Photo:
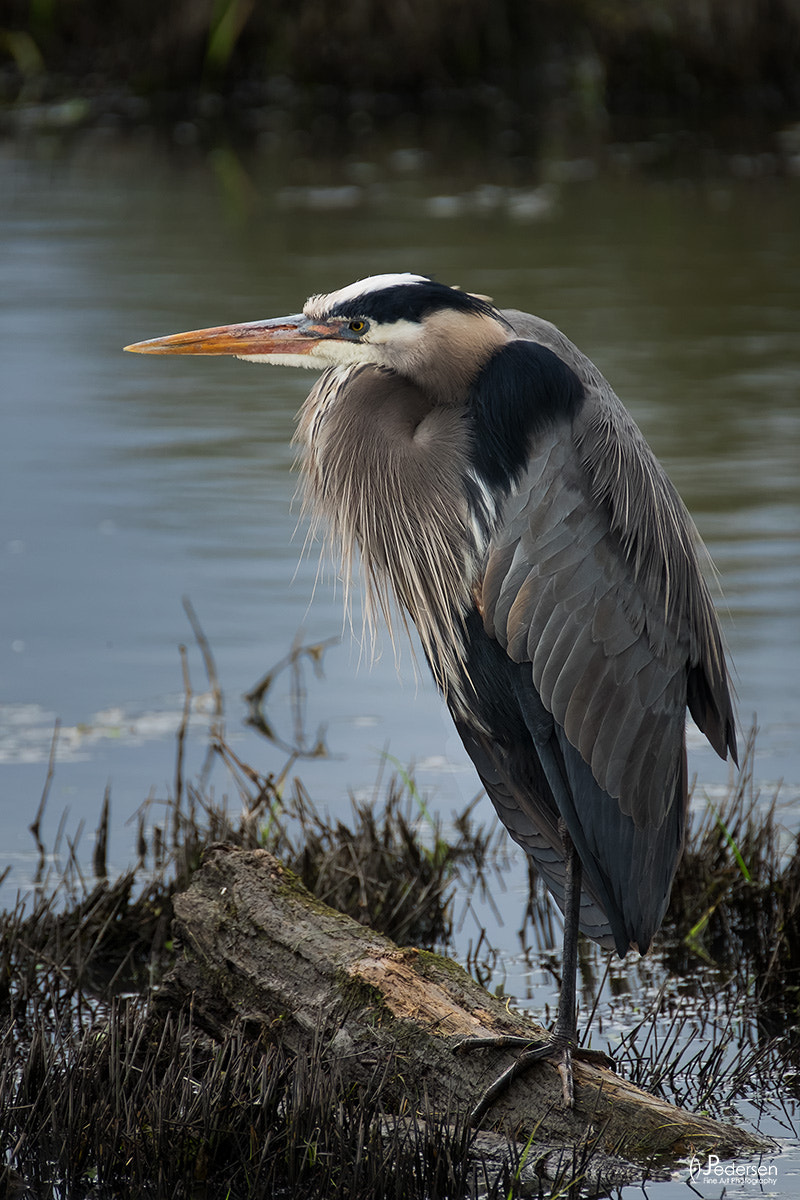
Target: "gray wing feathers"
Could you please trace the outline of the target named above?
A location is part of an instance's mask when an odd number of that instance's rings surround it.
[[[638,586],[649,637],[656,652],[669,655],[677,638],[688,641],[688,681],[687,700],[692,716],[721,758],[729,752],[737,760],[733,714],[723,644],[713,604],[703,577],[700,560],[705,551],[688,512],[630,416],[598,369],[550,322],[514,309],[502,313],[519,337],[528,338],[551,349],[574,371],[586,388],[588,401],[575,429],[574,456],[588,491],[585,501],[604,510],[611,529],[619,539],[617,570],[631,571]],[[517,498],[516,513],[524,502]]]
[[[574,426],[553,428],[533,445],[527,471],[507,504],[502,525],[490,547],[482,586],[482,605],[487,632],[498,639],[515,662],[531,662],[534,683],[546,707],[591,769],[597,782],[639,826],[660,825],[673,801],[672,784],[683,744],[686,705],[721,756],[730,748],[735,759],[735,735],[720,631],[698,560],[699,539],[690,517],[634,423],[600,373],[552,324],[526,314],[505,313],[518,332],[551,348],[580,376],[588,395]]]
[[[497,813],[510,835],[533,860],[547,887],[563,912],[565,889],[565,869],[563,845],[558,829],[558,814],[551,799],[547,798],[548,788],[528,778],[524,787],[519,787],[519,779],[529,773],[530,758],[523,763],[511,762],[509,753],[500,749],[495,742],[489,747],[481,737],[462,725],[459,731]],[[618,948],[621,954],[628,948],[628,935],[619,932],[616,938],[603,906],[595,898],[590,881],[585,881],[581,896],[580,925],[583,932],[608,950]]]
[[[668,774],[661,782],[665,797],[666,815],[661,827],[649,826],[639,827],[622,813],[618,802],[598,787],[591,769],[570,744],[563,730],[555,725],[554,734],[560,748],[569,789],[560,796],[566,822],[583,864],[586,884],[608,916],[621,957],[632,944],[644,953],[660,925],[668,903],[672,880],[683,842],[685,811],[683,800],[686,793],[685,756],[681,748]]]
[[[592,769],[596,781],[637,824],[662,824],[667,802],[664,783],[674,772],[675,756],[682,743],[685,703],[685,671],[689,649],[687,636],[664,637],[663,615],[651,604],[630,568],[604,507],[593,504],[572,441],[554,430],[532,456],[531,469],[521,481],[509,519],[491,547],[481,591],[485,626],[516,662],[531,662],[534,683],[545,706]]]

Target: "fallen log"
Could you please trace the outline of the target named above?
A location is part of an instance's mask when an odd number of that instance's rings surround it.
[[[160,1002],[174,1007],[191,1000],[194,1021],[215,1037],[241,1023],[292,1051],[307,1052],[323,1038],[344,1077],[354,1085],[367,1083],[380,1065],[385,1069],[384,1110],[403,1118],[421,1111],[467,1114],[488,1084],[513,1060],[510,1052],[494,1050],[457,1055],[452,1048],[463,1037],[508,1034],[540,1039],[545,1030],[483,990],[457,963],[436,954],[401,947],[316,900],[289,870],[266,851],[245,851],[222,845],[211,846],[186,892],[174,898],[176,931],[185,952],[161,991]],[[537,1145],[579,1148],[589,1145],[621,1162],[674,1164],[691,1156],[713,1153],[723,1157],[758,1154],[773,1147],[744,1128],[678,1109],[632,1085],[606,1067],[579,1061],[574,1062],[575,1106],[569,1111],[562,1105],[560,1076],[552,1062],[536,1063],[492,1108],[482,1124],[488,1129],[500,1128],[524,1144],[534,1130]]]

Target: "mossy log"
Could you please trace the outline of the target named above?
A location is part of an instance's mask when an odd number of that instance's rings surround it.
[[[511,1051],[483,1050],[456,1055],[452,1047],[464,1036],[509,1033],[539,1039],[543,1029],[486,992],[457,963],[432,953],[403,948],[321,903],[271,854],[217,845],[210,847],[188,890],[173,900],[183,955],[162,991],[162,1001],[171,1005],[191,1000],[194,1016],[212,1035],[222,1035],[236,1022],[253,1023],[253,1034],[274,1039],[291,1050],[307,1051],[323,1037],[344,1077],[356,1085],[373,1077],[377,1067],[385,1068],[384,1110],[403,1116],[419,1111],[466,1115],[486,1087],[511,1060]],[[561,1079],[555,1066],[547,1061],[533,1066],[488,1113],[484,1123],[525,1141],[534,1129],[538,1141],[575,1148],[595,1144],[599,1150],[634,1163],[676,1163],[690,1155],[713,1153],[726,1157],[763,1152],[769,1145],[743,1128],[678,1109],[632,1085],[607,1068],[575,1061],[575,1108],[566,1110],[561,1100]]]

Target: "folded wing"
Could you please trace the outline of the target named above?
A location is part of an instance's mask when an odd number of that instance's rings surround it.
[[[512,691],[528,737],[496,727],[488,738],[477,726],[460,731],[504,823],[533,856],[558,900],[563,876],[558,853],[557,818],[564,819],[584,866],[583,929],[602,943],[614,942],[622,955],[631,943],[644,951],[663,916],[682,844],[687,798],[685,743],[686,707],[722,757],[736,749],[724,653],[715,612],[700,568],[697,535],[688,513],[627,412],[594,367],[548,324],[529,317],[538,339],[566,360],[585,385],[587,400],[573,421],[555,424],[535,437],[525,471],[510,494],[488,552],[479,600],[484,632],[505,654],[509,669],[506,687]],[[540,771],[522,765],[535,753]]]

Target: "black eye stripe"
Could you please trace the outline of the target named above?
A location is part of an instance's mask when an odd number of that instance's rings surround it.
[[[390,323],[401,319],[421,322],[431,312],[448,309],[459,312],[486,313],[493,315],[495,311],[491,304],[478,298],[431,281],[424,283],[396,285],[335,304],[327,315],[331,317],[353,318],[357,320],[373,320],[378,323]]]

